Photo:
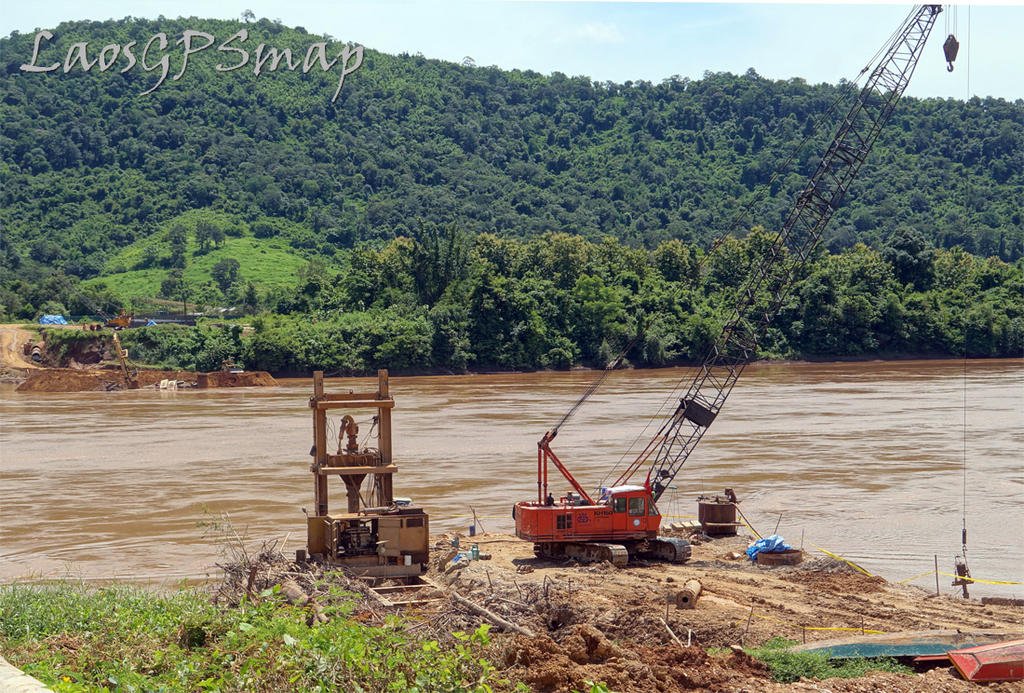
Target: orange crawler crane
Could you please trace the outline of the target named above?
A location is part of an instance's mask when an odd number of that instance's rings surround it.
[[[718,413],[746,365],[757,356],[757,344],[777,314],[821,238],[823,232],[907,86],[942,6],[925,4],[914,9],[877,55],[881,56],[840,124],[813,175],[799,194],[780,231],[760,257],[753,258],[730,317],[672,413],[652,439],[611,486],[602,488],[596,498],[588,494],[549,447],[559,428],[598,386],[600,379],[538,443],[538,500],[518,502],[513,508],[517,537],[533,542],[538,556],[567,556],[587,561],[604,560],[623,566],[631,556],[682,562],[691,556],[688,542],[658,536],[661,518],[657,503]],[[553,464],[574,490],[557,499],[548,491],[548,464]],[[950,71],[955,52],[946,48]]]
[[[608,561],[617,566],[625,566],[632,557],[682,563],[691,557],[690,543],[678,538],[658,536],[662,516],[648,486],[623,483],[602,489],[599,498],[595,500],[582,487],[550,448],[549,443],[557,433],[557,427],[544,435],[538,444],[538,502],[519,502],[513,508],[517,537],[533,542],[537,556],[557,558],[568,557],[587,562]],[[552,462],[574,489],[556,500],[548,491],[548,464]]]
[[[308,402],[313,414],[313,460],[310,469],[314,477],[314,512],[307,515],[307,550],[297,552],[299,562],[309,558],[345,568],[356,575],[374,578],[412,578],[423,574],[428,562],[429,527],[427,513],[405,501],[396,501],[393,492],[393,476],[398,470],[392,459],[391,412],[395,402],[389,393],[388,371],[379,370],[377,392],[325,394],[323,371],[314,372],[313,395]],[[358,439],[360,427],[350,412],[376,410],[371,420],[378,433],[375,447],[361,446]],[[345,512],[330,512],[327,480],[333,476],[340,477],[346,489],[347,508]],[[328,412],[339,409],[347,411],[339,422],[336,452],[331,452],[328,437]]]

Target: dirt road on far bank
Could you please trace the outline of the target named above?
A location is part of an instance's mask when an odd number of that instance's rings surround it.
[[[27,329],[20,324],[0,324],[0,372],[11,370],[32,370],[40,367],[23,354],[23,348],[24,344],[34,339],[38,339],[38,335]]]

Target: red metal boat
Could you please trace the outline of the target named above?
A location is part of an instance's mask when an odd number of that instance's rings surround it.
[[[967,680],[978,682],[1015,681],[1024,680],[1024,639],[987,645],[983,645],[948,652],[948,656],[962,676]]]

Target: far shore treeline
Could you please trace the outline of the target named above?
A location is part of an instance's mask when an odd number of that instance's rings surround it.
[[[602,367],[628,345],[627,361],[636,366],[659,366],[699,360],[718,334],[749,263],[763,251],[769,235],[759,227],[742,240],[729,238],[708,254],[677,240],[662,242],[652,251],[629,247],[609,238],[597,243],[565,234],[545,235],[525,242],[484,233],[473,237],[454,226],[423,225],[414,233],[376,248],[362,244],[347,254],[340,269],[315,261],[299,270],[299,284],[261,298],[240,298],[251,316],[229,321],[209,319],[195,328],[167,325],[125,331],[122,339],[136,361],[181,368],[215,369],[227,358],[261,370],[297,374],[320,368],[336,374],[361,374],[383,366],[400,371],[566,368],[581,364]],[[906,234],[878,251],[861,244],[837,254],[821,253],[806,269],[759,351],[767,358],[870,356],[1019,356],[1024,352],[1024,274],[1020,265],[979,258],[958,248],[933,250],[916,234]],[[90,300],[115,307],[118,300],[99,284],[84,289]],[[42,292],[59,293],[64,285],[54,276]]]
[[[750,262],[780,223],[828,141],[832,124],[815,125],[847,86],[766,80],[754,72],[618,84],[433,60],[368,50],[332,103],[338,77],[320,71],[218,72],[213,51],[194,54],[182,76],[145,95],[153,76],[138,71],[29,74],[18,67],[33,59],[34,33],[0,38],[0,321],[35,320],[43,311],[82,314],[192,309],[205,314],[198,327],[161,326],[128,331],[124,337],[135,361],[187,368],[214,369],[226,358],[275,372],[365,373],[383,365],[401,371],[558,368],[602,365],[630,343],[628,362],[649,367],[698,360],[717,333]],[[1022,356],[1024,346],[1024,101],[904,98],[760,349],[765,357]],[[298,51],[321,41],[333,51],[358,37],[327,38],[271,21],[131,20],[64,23],[40,49],[38,65],[58,63],[73,43],[129,45],[163,31],[172,41],[188,29],[226,37],[244,28],[251,41]],[[796,151],[790,170],[772,175]]]

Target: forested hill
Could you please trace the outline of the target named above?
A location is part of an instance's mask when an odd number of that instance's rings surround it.
[[[649,248],[670,237],[704,244],[727,229],[737,210],[790,154],[843,87],[767,80],[755,75],[710,74],[698,81],[596,83],[586,78],[503,70],[367,51],[363,65],[349,76],[333,104],[340,69],[253,73],[254,58],[235,72],[215,72],[213,64],[234,64],[239,55],[215,48],[242,27],[251,33],[247,42],[233,44],[254,53],[257,43],[292,49],[298,59],[319,37],[265,20],[249,23],[193,19],[65,23],[53,29],[35,64],[63,63],[74,41],[88,41],[90,61],[103,45],[137,41],[136,54],[156,32],[166,32],[170,48],[150,53],[149,65],[169,55],[171,76],[153,93],[142,95],[160,76],[137,65],[122,75],[123,55],[110,69],[29,74],[18,68],[32,59],[33,33],[0,39],[3,73],[2,132],[2,215],[6,253],[84,278],[138,267],[111,265],[116,250],[160,231],[164,223],[188,210],[215,210],[242,224],[264,223],[265,234],[280,234],[292,248],[328,258],[357,241],[403,235],[418,221],[454,222],[467,231],[521,237],[557,230],[594,239],[607,235]],[[993,99],[954,100],[906,98],[899,108],[829,230],[829,249],[884,242],[902,227],[912,227],[937,247],[960,246],[976,254],[1014,260],[1024,254],[1024,227],[1020,202],[1024,188],[1024,103]],[[823,131],[802,151],[797,169],[782,178],[748,224],[775,228],[831,132]],[[173,44],[185,29],[204,30],[217,37],[211,49],[193,56],[178,82],[182,48]],[[923,59],[941,59],[936,43]]]
[[[150,327],[124,336],[137,359],[187,367],[215,368],[226,357],[271,370],[363,373],[382,366],[403,369],[528,368],[602,364],[629,343],[631,363],[653,366],[701,357],[729,313],[730,297],[765,247],[765,232],[712,244],[728,230],[776,229],[827,143],[834,125],[814,126],[849,87],[766,80],[754,73],[619,84],[366,51],[359,68],[353,52],[332,66],[345,44],[269,21],[160,20],[62,23],[33,58],[35,34],[0,38],[0,225],[0,319],[32,319],[41,312],[115,311],[128,304],[140,315],[166,305],[235,306],[252,326]],[[1024,101],[904,99],[828,230],[825,251],[811,261],[761,348],[769,356],[930,355],[1018,356],[1024,349]],[[209,32],[213,46],[183,62],[185,30]],[[771,175],[807,139],[790,170]],[[734,228],[736,214],[756,199],[751,215]],[[323,70],[314,47],[327,41]],[[293,56],[271,55],[266,48],[291,49]],[[25,62],[51,72],[26,73]],[[941,59],[937,44],[924,59]],[[352,68],[339,91],[343,65]],[[249,39],[228,41],[242,29]]]

